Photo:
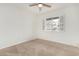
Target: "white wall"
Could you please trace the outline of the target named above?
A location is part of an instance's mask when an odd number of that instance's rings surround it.
[[[56,41],[56,42],[65,43],[65,44],[69,44],[69,45],[75,45],[75,46],[78,46],[79,45],[79,26],[78,25],[79,25],[79,5],[78,6],[73,4],[72,6],[69,6],[65,8],[62,8],[62,9],[58,9],[59,10],[53,11],[53,10],[49,12],[43,14],[41,14],[37,16],[37,20],[36,19],[37,23],[36,24],[39,24],[36,26],[36,29],[37,29],[36,33],[35,33],[36,35],[35,36],[36,36],[36,38],[41,38],[42,39],[50,40],[50,41]],[[65,31],[62,31],[62,32],[55,32],[55,31],[50,32],[50,31],[44,31],[42,30],[42,20],[46,19],[46,18],[48,18],[48,17],[54,17],[54,16],[64,16],[64,21],[65,21]],[[38,20],[38,21],[37,20]]]
[[[31,13],[25,8],[23,7],[22,9],[19,5],[18,7],[18,4],[0,4],[0,49],[6,47],[14,45],[22,42],[30,40],[32,37],[32,20],[34,19],[34,15]]]

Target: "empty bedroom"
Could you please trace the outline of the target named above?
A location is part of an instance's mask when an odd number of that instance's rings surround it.
[[[79,56],[79,3],[0,3],[0,56]]]

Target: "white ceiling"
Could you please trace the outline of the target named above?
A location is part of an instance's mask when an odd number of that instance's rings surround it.
[[[31,7],[28,6],[33,3],[23,3],[25,4],[20,4],[20,6],[25,8],[29,10],[29,11],[37,14],[38,13],[45,13],[45,12],[53,10],[51,11],[53,11],[57,9],[64,8],[72,5],[76,3],[44,3],[52,6],[51,8],[43,7],[41,12],[40,10],[39,12],[39,8],[37,6]]]

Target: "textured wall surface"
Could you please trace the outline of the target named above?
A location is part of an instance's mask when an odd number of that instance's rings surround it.
[[[31,13],[25,8],[20,6],[20,4],[10,4],[6,3],[8,4],[0,4],[0,49],[6,47],[17,44],[21,42],[27,41],[31,39],[32,35],[32,20],[34,19],[34,15]]]
[[[37,18],[39,20],[35,20],[38,21],[35,23],[39,25],[36,25],[36,29],[37,29],[35,33],[37,35],[34,35],[38,38],[46,39],[47,40],[59,42],[66,43],[66,44],[78,46],[79,44],[79,26],[78,28],[79,22],[79,10],[78,12],[79,8],[79,4],[78,4],[73,5],[75,4],[72,5],[65,8],[60,9],[53,11],[52,10],[46,13],[38,15]],[[64,23],[65,27],[64,25],[64,31],[58,32],[52,31],[48,31],[42,30],[42,21],[46,19],[46,18],[55,17],[57,16],[64,16]]]

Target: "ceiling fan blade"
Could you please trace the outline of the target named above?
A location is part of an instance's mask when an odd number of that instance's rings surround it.
[[[38,5],[37,3],[33,3],[35,4],[31,4],[29,5],[30,7]]]
[[[45,4],[42,5],[50,8],[52,6]]]

